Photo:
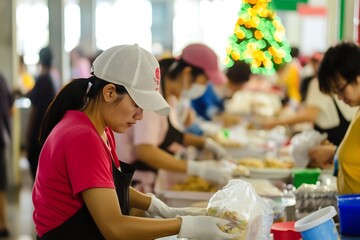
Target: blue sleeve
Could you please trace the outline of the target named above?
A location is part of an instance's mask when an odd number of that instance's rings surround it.
[[[200,116],[205,120],[211,120],[212,116],[224,110],[223,101],[215,92],[212,85],[208,84],[205,92],[204,95],[197,99],[191,100],[191,104],[193,108],[196,112],[198,116]]]

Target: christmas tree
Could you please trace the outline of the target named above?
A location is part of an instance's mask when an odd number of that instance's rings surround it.
[[[256,74],[271,75],[283,64],[292,60],[290,53],[291,47],[285,36],[285,29],[280,18],[276,15],[275,10],[271,3],[271,0],[242,0],[242,5],[238,15],[238,19],[233,34],[229,39],[229,45],[226,50],[227,54],[225,64],[229,67],[233,65],[234,61],[242,60],[250,64],[252,72]]]

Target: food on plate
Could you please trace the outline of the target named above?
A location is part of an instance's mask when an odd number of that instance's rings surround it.
[[[269,158],[265,160],[265,167],[270,168],[284,168],[282,169],[293,168],[294,166],[294,162],[292,161],[286,161],[273,158]]]
[[[291,160],[285,160],[273,158],[267,158],[264,160],[256,158],[246,157],[248,158],[243,158],[236,161],[237,164],[251,168],[267,168],[286,169],[293,168],[294,166],[294,162]]]
[[[247,158],[242,158],[236,161],[238,163],[236,164],[242,165],[247,167],[256,168],[264,168],[265,166],[265,164],[263,160],[255,158],[249,157],[245,157]]]
[[[237,165],[232,171],[232,175],[235,176],[246,176],[246,177],[250,175],[250,171],[249,168],[248,168],[245,166],[241,165]]]
[[[197,176],[189,176],[182,182],[180,182],[176,184],[171,187],[171,190],[178,191],[189,191],[208,192],[214,192],[218,190],[218,187],[213,185],[213,184],[206,180]]]
[[[219,227],[223,232],[235,234],[239,234],[239,237],[235,239],[238,240],[246,240],[247,238],[248,221],[242,216],[237,212],[226,209],[221,209],[217,207],[209,207],[207,211],[207,215],[217,217],[231,221],[228,224],[219,226]]]

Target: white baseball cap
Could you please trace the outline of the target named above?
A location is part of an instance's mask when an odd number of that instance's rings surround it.
[[[155,57],[149,52],[135,44],[136,45],[121,45],[112,47],[102,52],[95,60],[92,67],[93,74],[97,77],[111,83],[124,86],[130,96],[138,106],[145,110],[154,111],[162,115],[168,115],[170,111],[170,107],[163,97],[160,92],[160,71],[159,64]]]

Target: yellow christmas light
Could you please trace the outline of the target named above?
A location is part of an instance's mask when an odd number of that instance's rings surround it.
[[[277,42],[281,42],[283,40],[284,34],[280,33],[282,32],[277,31],[276,30],[274,34],[274,38]]]
[[[252,20],[255,24],[256,26],[254,27],[257,27],[260,22],[260,18],[258,16],[254,16],[253,15]]]
[[[284,50],[282,49],[278,49],[278,53],[277,56],[281,58],[284,58],[286,54]]]
[[[261,31],[260,30],[256,30],[254,33],[255,38],[259,40],[263,38],[263,35]]]
[[[256,52],[256,60],[260,61],[264,61],[266,57],[263,51],[259,50],[257,51]]]
[[[251,16],[252,17],[257,15],[257,13],[253,8],[249,8],[247,11],[250,17]]]
[[[269,58],[265,58],[264,62],[263,60],[263,65],[267,68],[272,68],[273,66],[273,65],[270,59]]]
[[[236,36],[240,39],[244,39],[245,37],[245,33],[242,29],[238,29],[235,33]]]
[[[238,26],[239,25],[243,25],[245,21],[244,20],[242,17],[239,17],[237,21]]]
[[[261,63],[260,61],[254,60],[251,62],[251,66],[255,68],[256,68],[260,67]]]
[[[277,64],[281,64],[282,62],[282,58],[276,57],[275,55],[274,60],[274,62]]]
[[[268,49],[268,51],[270,54],[274,56],[276,51],[274,48],[275,47],[270,46]]]
[[[239,60],[240,60],[240,55],[239,51],[233,50],[231,53],[231,58],[236,61]]]
[[[257,49],[257,45],[254,43],[248,43],[247,45],[247,49],[253,52],[254,51]]]

